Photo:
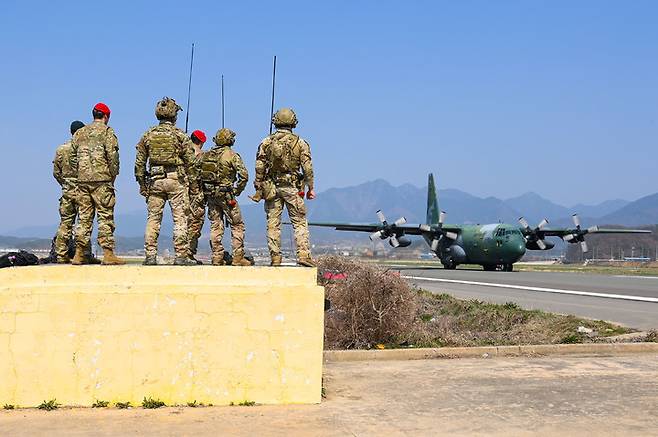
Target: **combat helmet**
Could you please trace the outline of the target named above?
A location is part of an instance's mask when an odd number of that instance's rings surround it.
[[[297,117],[294,111],[290,108],[282,108],[277,111],[274,115],[272,119],[273,124],[277,127],[287,127],[291,128],[295,128],[298,122]]]
[[[155,113],[157,120],[167,120],[176,119],[178,111],[181,111],[182,109],[176,102],[174,99],[167,97],[163,97],[163,99],[158,102],[156,106]]]
[[[213,138],[213,140],[217,146],[232,146],[235,141],[236,133],[230,129],[226,128],[222,128],[217,131],[217,132]]]

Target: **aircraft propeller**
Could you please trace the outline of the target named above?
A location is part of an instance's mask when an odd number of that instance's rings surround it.
[[[524,217],[520,217],[518,221],[527,233],[526,239],[529,244],[535,243],[539,249],[543,250],[547,250],[547,245],[543,238],[544,236],[541,231],[549,222],[545,218],[538,224],[536,228],[532,229],[527,221]]]
[[[458,238],[458,234],[454,232],[450,231],[444,231],[442,227],[445,221],[446,213],[445,211],[441,211],[439,215],[438,228],[440,234],[436,236],[432,241],[430,245],[432,251],[436,252],[438,248],[440,242],[444,237],[451,240],[455,240]],[[425,224],[420,227],[423,231],[431,232],[433,228],[429,225]]]
[[[405,247],[411,244],[411,241],[402,237],[403,232],[395,228],[406,224],[406,217],[401,217],[391,224],[388,223],[385,216],[381,210],[377,210],[377,214],[378,218],[382,225],[382,228],[370,235],[370,240],[374,241],[377,239],[389,239],[389,243],[393,248],[401,247]]]
[[[568,242],[573,243],[579,242],[583,253],[588,252],[588,246],[586,242],[584,237],[589,233],[593,233],[599,230],[598,226],[593,226],[586,229],[581,229],[581,222],[579,217],[576,213],[571,216],[576,227],[575,232],[564,236],[563,240]]]

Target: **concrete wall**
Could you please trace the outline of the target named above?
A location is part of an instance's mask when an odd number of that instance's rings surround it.
[[[318,403],[321,397],[323,325],[323,288],[316,285],[316,269],[255,267],[93,266],[36,266],[0,269],[0,405],[7,403],[25,407],[36,406],[44,400],[55,398],[64,405],[90,406],[95,400],[120,401],[140,405],[144,396],[158,398],[170,405],[194,401],[219,405],[247,400],[265,404]]]

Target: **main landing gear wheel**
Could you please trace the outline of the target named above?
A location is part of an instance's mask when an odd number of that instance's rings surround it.
[[[451,258],[448,259],[444,260],[443,259],[442,263],[445,269],[450,270],[455,270],[457,266],[457,263]]]
[[[512,272],[513,270],[513,265],[512,263],[508,263],[503,265],[503,269],[502,270],[506,272]]]
[[[483,270],[486,271],[495,271],[497,267],[495,264],[486,264],[484,265],[483,266]]]

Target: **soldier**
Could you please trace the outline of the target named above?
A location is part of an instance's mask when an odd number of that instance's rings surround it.
[[[297,117],[292,109],[285,108],[276,111],[272,121],[277,129],[275,133],[265,138],[259,146],[256,159],[256,174],[254,184],[256,192],[254,200],[259,201],[261,196],[265,201],[265,209],[267,220],[267,236],[272,266],[279,266],[281,262],[280,240],[281,236],[281,216],[284,206],[286,207],[294,230],[297,253],[297,265],[312,267],[316,265],[310,254],[308,226],[306,219],[306,210],[303,199],[305,187],[308,187],[307,200],[315,199],[312,162],[309,143],[291,131],[297,126]]]
[[[244,235],[245,229],[239,206],[236,199],[243,191],[248,181],[248,173],[239,154],[233,151],[230,147],[234,144],[236,135],[231,129],[221,128],[212,139],[216,145],[202,155],[200,179],[208,205],[208,213],[210,221],[210,238],[213,265],[224,265],[224,249],[222,242],[224,231],[224,217],[231,228],[232,245],[233,255],[232,266],[250,266],[251,264],[244,256]]]
[[[71,264],[78,265],[87,263],[85,252],[89,251],[94,215],[98,215],[98,243],[104,249],[103,264],[110,265],[124,264],[124,261],[116,257],[114,253],[115,242],[114,237],[114,208],[116,200],[114,186],[114,182],[119,173],[119,150],[117,138],[112,128],[107,125],[111,114],[110,109],[103,103],[97,103],[92,110],[93,123],[77,130],[72,140],[71,152],[74,172],[77,176],[77,196],[79,220],[79,225],[76,232],[76,252]]]
[[[73,171],[71,155],[71,139],[57,148],[53,164],[53,175],[61,187],[62,193],[59,203],[60,224],[51,249],[51,262],[56,262],[62,264],[71,262],[71,257],[75,255],[69,251],[72,245],[75,252],[75,246],[73,236],[73,225],[78,214],[78,207],[76,199],[76,191],[77,175]],[[74,135],[76,131],[85,126],[83,122],[77,120],[71,123],[70,128],[71,135]],[[101,262],[92,255],[89,246],[89,251],[85,255],[88,264],[100,264]]]
[[[189,210],[188,189],[190,194],[197,195],[199,190],[192,143],[182,130],[175,126],[178,111],[182,109],[173,99],[165,97],[156,104],[155,114],[160,124],[147,130],[136,146],[135,176],[140,188],[140,192],[147,200],[148,215],[145,233],[145,258],[144,265],[157,265],[157,244],[165,203],[169,200],[174,224],[173,236],[176,255],[174,265],[196,265],[196,263],[188,258],[189,250],[189,243],[187,231],[187,217]],[[148,173],[146,169],[147,161],[149,166]]]
[[[199,264],[203,263],[195,258],[197,251],[199,238],[200,238],[205,216],[206,201],[202,191],[198,189],[198,195],[189,194],[190,204],[190,211],[188,217],[188,235],[190,247],[190,251],[189,258]],[[191,135],[190,139],[193,144],[193,149],[195,157],[195,166],[199,173],[201,160],[203,153],[202,149],[206,140],[206,136],[204,132],[196,129]]]

